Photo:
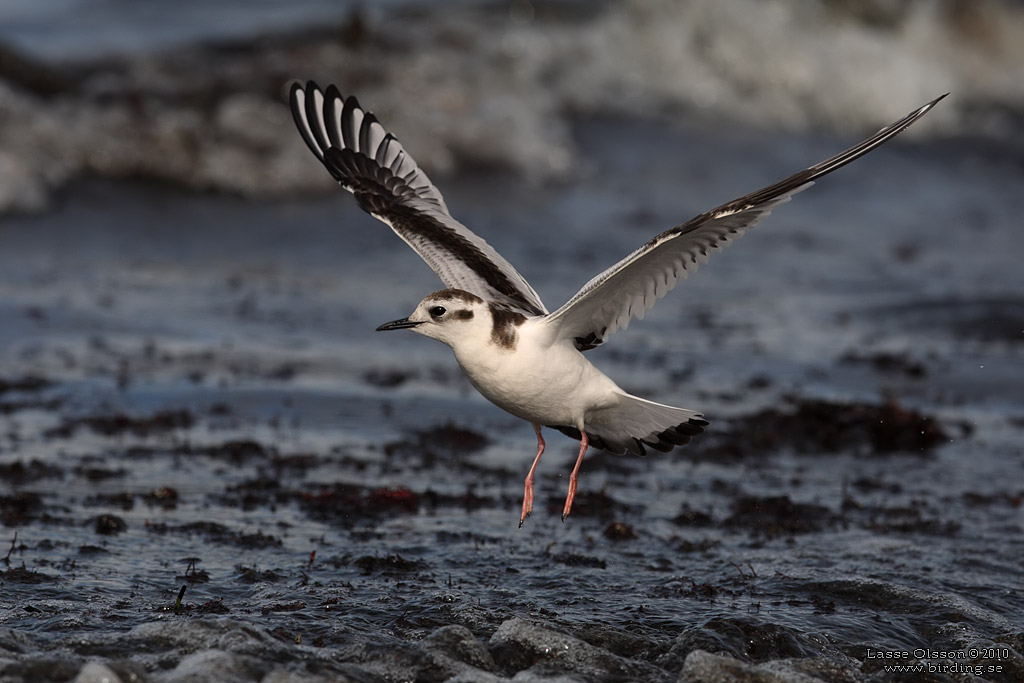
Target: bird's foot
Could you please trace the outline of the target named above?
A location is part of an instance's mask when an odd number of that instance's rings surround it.
[[[574,473],[570,478],[569,488],[562,515],[562,522],[564,523],[570,513],[575,496],[577,487],[577,478]]]
[[[529,477],[525,483],[521,517],[519,523],[519,528],[521,528],[527,517],[532,513],[533,501],[533,481]]]
[[[536,456],[524,481],[524,493],[522,511],[519,526],[521,528],[526,518],[531,514],[533,505],[533,492],[534,474],[540,459],[545,449],[545,442],[541,433],[541,426],[538,424],[532,424],[537,437],[538,443]]]
[[[581,445],[578,457],[569,479],[569,487],[563,511],[562,518],[563,523],[570,513],[576,493],[579,470],[585,453],[588,447],[589,439],[585,431],[581,427]]]

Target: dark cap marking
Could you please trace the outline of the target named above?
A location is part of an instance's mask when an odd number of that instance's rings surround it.
[[[483,299],[467,291],[455,288],[449,288],[436,291],[424,298],[424,301],[430,301],[452,299],[461,301],[468,304],[483,303]]]

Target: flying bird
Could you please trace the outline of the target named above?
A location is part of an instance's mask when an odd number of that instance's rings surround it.
[[[441,193],[401,145],[354,96],[344,97],[333,84],[324,90],[312,82],[292,84],[289,97],[294,120],[305,143],[342,187],[353,193],[359,206],[389,226],[437,273],[445,288],[427,295],[409,316],[378,326],[377,331],[408,329],[447,344],[471,384],[492,403],[532,425],[537,437],[537,451],[524,482],[520,527],[532,510],[534,475],[546,446],[541,427],[548,426],[580,441],[579,451],[570,478],[561,520],[571,514],[580,466],[589,446],[618,454],[644,455],[648,447],[665,453],[701,434],[709,423],[697,411],[660,404],[626,393],[583,355],[644,314],[709,258],[710,254],[731,244],[794,195],[810,187],[815,180],[847,164],[883,144],[928,112],[944,95],[914,111],[840,154],[662,232],[593,278],[557,310],[550,312],[525,278],[489,244],[451,216]]]

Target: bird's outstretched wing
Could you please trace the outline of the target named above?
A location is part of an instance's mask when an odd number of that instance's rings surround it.
[[[462,289],[487,299],[503,303],[528,315],[540,315],[548,313],[538,295],[523,277],[485,241],[451,217],[441,194],[393,135],[385,131],[373,114],[362,109],[354,96],[344,98],[333,84],[323,91],[312,81],[304,86],[296,82],[290,89],[291,110],[297,126],[307,145],[337,181],[353,194],[362,208],[388,225],[427,262],[447,287]]]
[[[848,150],[774,184],[723,205],[662,233],[588,282],[564,305],[544,319],[558,339],[573,339],[579,350],[592,349],[614,332],[627,326],[633,318],[642,319],[654,304],[706,261],[711,253],[726,247],[767,216],[775,207],[788,201],[795,194],[807,188],[817,179],[851,162],[892,138],[930,110],[945,94],[888,126]]]

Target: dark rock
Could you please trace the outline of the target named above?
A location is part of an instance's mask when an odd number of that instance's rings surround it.
[[[899,405],[894,399],[876,404],[858,402],[842,403],[819,399],[798,399],[792,399],[788,408],[770,408],[735,419],[727,431],[714,433],[691,451],[703,458],[742,458],[774,453],[784,449],[810,454],[867,451],[877,455],[899,452],[924,453],[949,441],[949,436],[935,419]]]
[[[472,632],[466,627],[459,625],[449,625],[440,628],[431,633],[423,642],[424,646],[430,649],[475,668],[490,672],[496,671],[497,667],[491,654],[483,643],[476,639]]]
[[[115,413],[108,415],[89,416],[66,421],[59,426],[48,431],[45,436],[68,438],[81,426],[104,436],[115,436],[127,433],[137,436],[146,437],[154,434],[190,428],[196,420],[188,410],[169,410],[158,412],[148,416],[132,416],[121,413]]]
[[[868,365],[877,372],[890,375],[897,374],[914,379],[923,379],[927,374],[927,368],[920,362],[912,360],[903,354],[880,352],[868,355],[852,352],[848,352],[839,359],[840,363],[847,364],[864,364]]]
[[[795,503],[787,496],[772,496],[766,497],[744,496],[734,501],[732,514],[723,521],[728,526],[748,528],[752,533],[769,538],[774,538],[782,535],[815,532],[821,531],[827,526],[837,521],[838,517],[823,505]]]
[[[96,517],[93,521],[96,533],[103,535],[112,535],[121,533],[127,530],[127,525],[124,520],[114,515],[104,514]]]
[[[796,630],[780,625],[756,622],[745,618],[716,618],[709,620],[701,626],[687,629],[677,639],[668,652],[658,660],[659,664],[671,668],[696,651],[712,651],[745,661],[762,662],[777,659],[819,656],[823,653],[821,644]]]
[[[55,466],[40,461],[35,458],[27,462],[19,460],[8,463],[0,463],[0,480],[15,484],[22,484],[46,478],[59,478],[63,476],[63,470]]]
[[[33,375],[28,375],[15,379],[6,379],[0,378],[0,394],[11,392],[17,392],[28,393],[37,392],[53,386],[53,382],[45,378]]]
[[[603,530],[603,536],[609,540],[618,541],[623,541],[636,539],[637,537],[631,526],[627,524],[619,522],[612,522]]]
[[[679,677],[679,683],[821,683],[825,680],[841,681],[845,679],[824,679],[792,670],[784,671],[774,671],[766,665],[752,665],[728,656],[718,655],[701,650],[694,650],[687,657]],[[851,679],[846,680],[857,681],[864,678]]]
[[[554,563],[564,564],[571,567],[586,567],[604,569],[606,568],[606,562],[599,558],[587,556],[575,553],[562,553],[550,556]]]
[[[400,555],[396,554],[383,557],[371,556],[362,556],[352,563],[366,574],[381,572],[399,572],[403,573],[417,570],[425,567],[423,562],[412,560],[407,560]]]
[[[0,518],[6,526],[18,525],[34,517],[43,510],[43,504],[39,494],[31,492],[17,492],[7,496],[0,496]]]
[[[572,636],[554,631],[515,617],[502,623],[489,641],[489,649],[500,671],[506,675],[511,676],[526,669],[534,668],[548,677],[558,673],[574,673],[587,680],[629,680],[658,681],[667,679],[667,672],[645,662],[623,658]]]

